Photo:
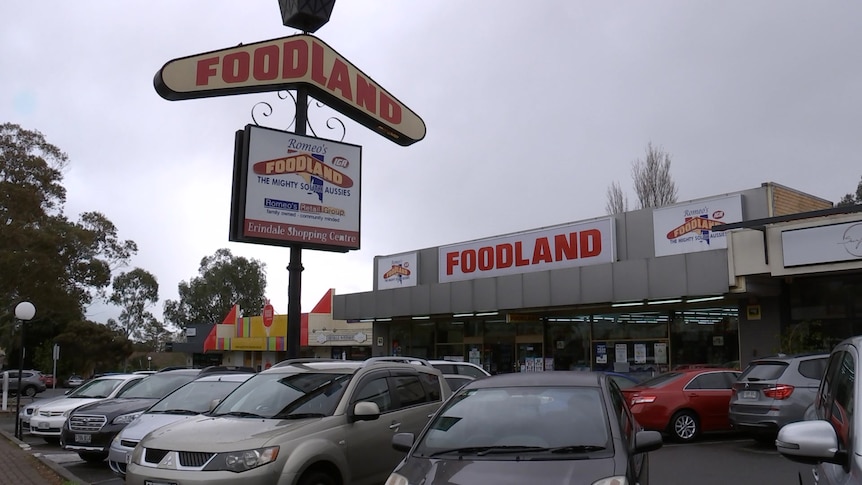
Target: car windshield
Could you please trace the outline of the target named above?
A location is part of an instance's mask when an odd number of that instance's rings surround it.
[[[353,374],[301,372],[292,374],[276,373],[262,373],[251,378],[227,397],[213,410],[212,415],[230,415],[234,416],[279,419],[296,419],[306,417],[331,416]]]
[[[214,401],[222,399],[241,384],[241,381],[208,380],[204,381],[196,380],[184,385],[161,400],[148,409],[146,413],[157,414],[199,414],[208,412]]]
[[[450,453],[483,456],[528,452],[561,455],[575,453],[589,453],[611,448],[608,419],[599,389],[587,387],[509,387],[471,389],[463,391],[450,400],[432,422],[417,446],[416,455],[428,457]]]
[[[118,387],[127,381],[120,379],[95,379],[84,384],[76,388],[65,397],[74,398],[103,398],[107,397]]]
[[[116,397],[127,398],[137,398],[160,399],[181,386],[193,380],[197,377],[195,374],[165,374],[155,374],[143,379],[137,384],[130,388],[123,391]]]

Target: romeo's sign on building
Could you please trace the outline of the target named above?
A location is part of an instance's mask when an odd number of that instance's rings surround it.
[[[354,120],[402,146],[410,145],[424,138],[427,129],[420,117],[320,39],[308,34],[301,34],[189,56],[169,61],[157,73],[153,82],[159,95],[168,100],[180,100],[291,89],[303,86],[307,87],[311,95]]]

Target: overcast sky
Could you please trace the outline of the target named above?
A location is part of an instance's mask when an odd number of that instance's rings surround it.
[[[341,139],[342,133],[325,129],[326,118],[339,115],[347,127],[344,142],[362,146],[361,250],[345,253],[303,250],[302,310],[308,312],[328,288],[342,294],[372,290],[374,257],[604,216],[607,186],[618,180],[634,206],[630,169],[650,141],[672,154],[672,172],[682,201],[753,188],[770,180],[835,202],[856,188],[862,174],[862,50],[862,2],[758,1],[690,1],[338,0],[330,22],[315,34],[425,120],[428,136],[410,147],[401,147],[326,107],[308,113],[318,137]],[[161,302],[152,310],[160,317],[164,300],[177,298],[177,284],[197,276],[200,259],[222,248],[266,263],[269,295],[278,313],[287,313],[289,249],[228,242],[228,231],[234,132],[252,121],[252,107],[261,101],[274,104],[272,116],[257,119],[262,125],[286,130],[293,116],[293,106],[268,93],[178,101],[163,100],[153,89],[153,75],[170,59],[296,34],[282,25],[277,0],[104,0],[72,2],[2,2],[0,17],[0,120],[40,132],[69,155],[66,214],[74,220],[84,211],[100,211],[118,226],[119,237],[136,241],[140,250],[127,269],[140,266],[159,278]],[[118,310],[93,306],[88,317],[99,322],[118,314]]]

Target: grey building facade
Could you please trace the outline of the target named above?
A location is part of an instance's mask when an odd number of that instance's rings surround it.
[[[747,267],[745,261],[763,257],[769,249],[766,232],[744,223],[833,208],[832,202],[773,183],[765,183],[759,187],[654,209],[643,209],[605,217],[375,258],[373,291],[333,296],[333,318],[373,323],[373,355],[399,355],[470,360],[494,372],[532,371],[558,369],[594,369],[649,374],[687,366],[744,366],[750,358],[782,351],[781,331],[791,319],[792,282],[760,265]],[[841,276],[853,278],[854,268]],[[733,227],[725,232],[712,227]],[[764,234],[757,249],[758,235]]]

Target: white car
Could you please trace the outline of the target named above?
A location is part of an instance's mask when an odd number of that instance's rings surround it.
[[[108,460],[111,470],[121,477],[125,476],[127,463],[135,446],[147,433],[163,426],[192,418],[209,411],[222,399],[254,374],[250,373],[206,375],[184,385],[154,404],[120,431],[111,442]]]
[[[445,375],[465,375],[475,379],[490,376],[490,373],[480,366],[470,362],[462,361],[438,360],[429,360],[430,365],[440,370]]]
[[[29,424],[30,434],[43,437],[47,441],[51,442],[59,440],[62,427],[70,411],[82,405],[105,399],[114,397],[122,391],[136,384],[147,376],[131,374],[116,374],[93,379],[69,392],[64,396],[37,406],[30,417]]]

